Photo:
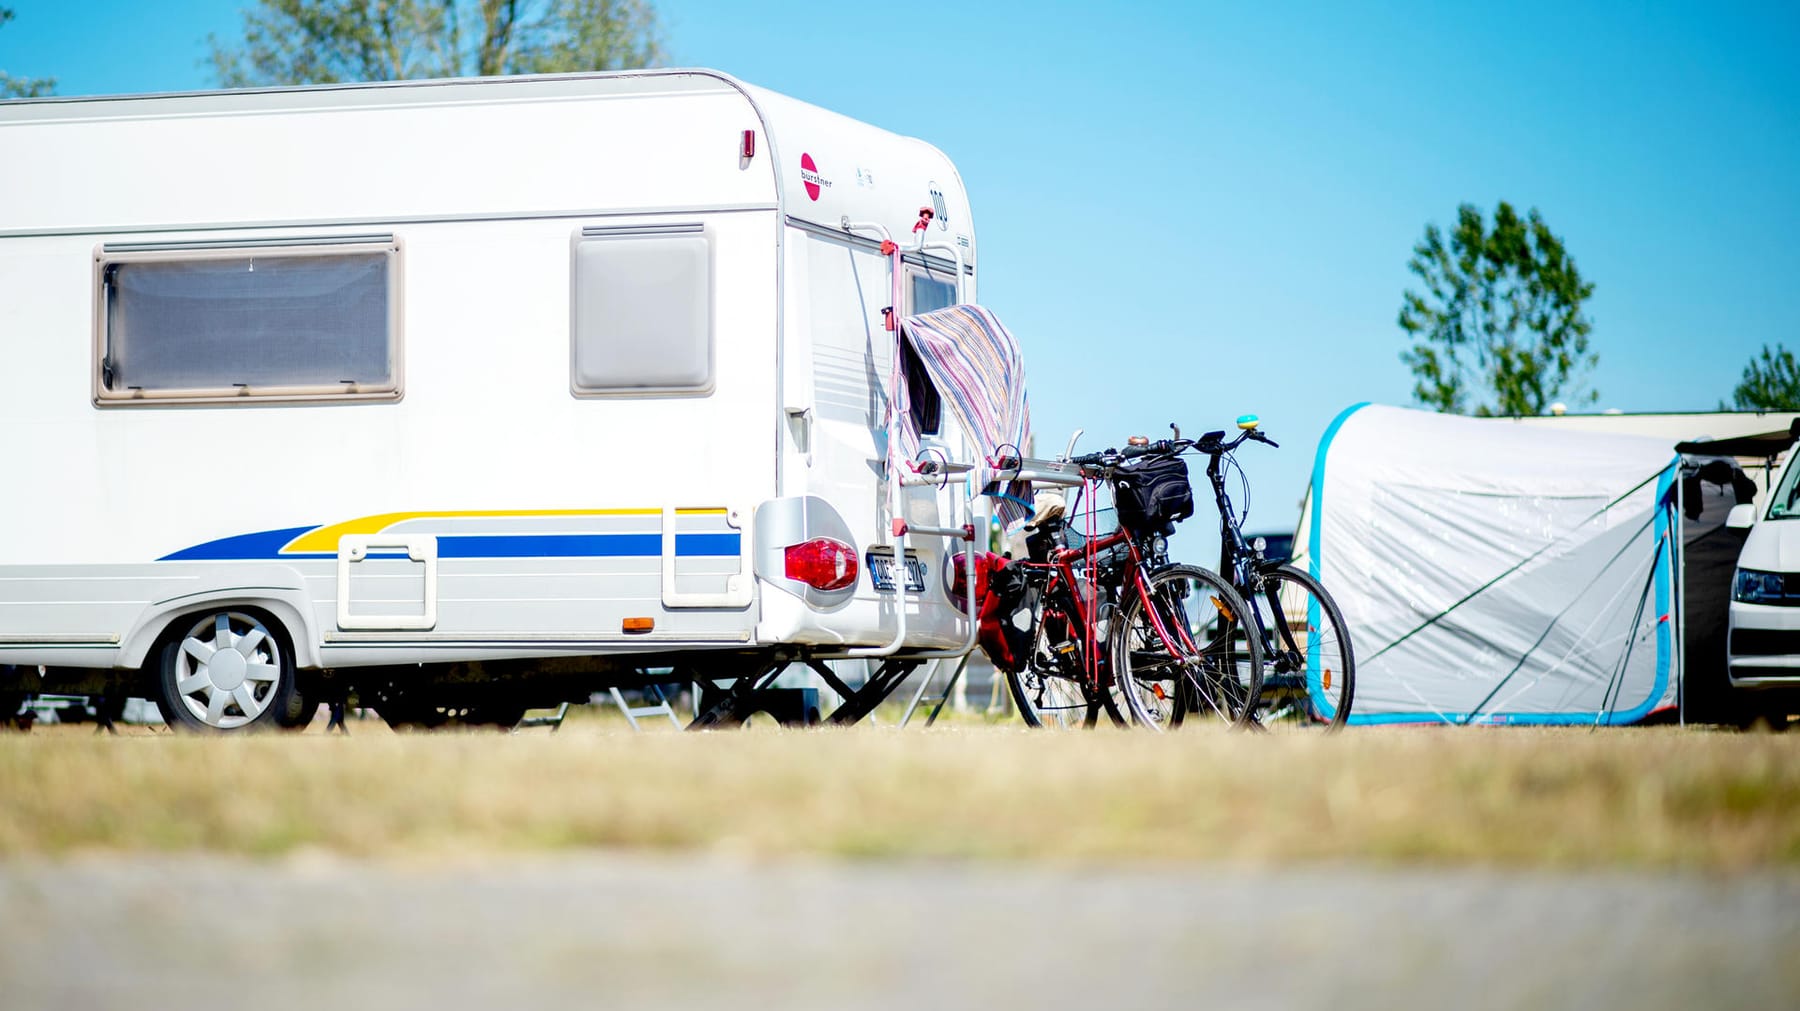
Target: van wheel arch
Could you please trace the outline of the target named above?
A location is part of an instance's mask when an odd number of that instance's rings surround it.
[[[275,592],[238,589],[194,594],[162,601],[145,610],[121,643],[117,663],[121,667],[142,669],[153,675],[157,654],[173,627],[186,617],[208,609],[236,609],[260,612],[282,626],[297,667],[311,669],[319,666],[317,640],[310,619],[310,602],[299,592]]]

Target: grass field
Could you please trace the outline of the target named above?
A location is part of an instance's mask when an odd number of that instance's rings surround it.
[[[915,857],[1064,861],[1375,862],[1558,868],[1612,866],[1742,870],[1800,866],[1800,735],[1730,734],[1668,728],[1621,730],[1395,729],[1339,735],[1252,735],[1191,731],[1160,738],[1117,732],[1050,734],[1002,726],[632,734],[614,724],[588,719],[558,733],[394,735],[375,722],[355,725],[353,734],[204,738],[145,732],[109,739],[82,728],[0,737],[0,855],[65,855],[84,852],[213,851],[259,855],[322,850],[352,855],[445,857],[594,847],[770,856]]]

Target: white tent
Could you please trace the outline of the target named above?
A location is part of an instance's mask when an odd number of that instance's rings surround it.
[[[1300,563],[1323,581],[1343,609],[1358,663],[1351,723],[1629,723],[1676,705],[1680,678],[1676,488],[1678,457],[1666,438],[1535,427],[1360,404],[1336,418],[1320,443],[1300,537]]]

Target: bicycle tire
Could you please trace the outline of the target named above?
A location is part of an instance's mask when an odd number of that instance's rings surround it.
[[[1114,726],[1126,722],[1112,698],[1097,698],[1081,681],[1047,672],[1040,662],[1036,651],[1043,634],[1041,627],[1038,636],[1033,638],[1033,655],[1022,671],[1006,671],[1006,688],[1026,727],[1050,730],[1080,730],[1093,728],[1103,711]]]
[[[1068,679],[1028,669],[1020,672],[1007,672],[1005,676],[1013,700],[1023,720],[1029,727],[1045,729],[1085,729],[1095,726],[1102,706],[1099,701],[1090,697],[1083,686]]]
[[[1024,722],[1030,727],[1049,729],[1087,729],[1096,725],[1102,711],[1115,726],[1127,722],[1108,692],[1097,698],[1082,681],[1054,672],[1058,664],[1048,641],[1041,602],[1035,609],[1031,650],[1023,670],[1005,674],[1009,692]]]
[[[1193,565],[1171,565],[1149,576],[1148,596],[1163,624],[1185,641],[1173,645],[1157,629],[1145,604],[1145,596],[1130,591],[1112,637],[1113,670],[1135,724],[1158,731],[1181,725],[1189,716],[1220,720],[1236,728],[1252,724],[1263,677],[1260,645],[1243,631],[1248,608],[1238,593],[1219,575]]]
[[[1264,630],[1264,678],[1257,716],[1258,724],[1270,728],[1323,727],[1328,733],[1342,729],[1351,714],[1354,700],[1355,666],[1352,641],[1340,608],[1320,582],[1308,573],[1288,564],[1265,571],[1253,589],[1254,604]]]

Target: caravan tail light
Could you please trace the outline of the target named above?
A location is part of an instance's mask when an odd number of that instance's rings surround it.
[[[785,548],[785,573],[787,578],[799,581],[820,590],[839,590],[853,585],[857,579],[859,566],[854,549],[836,539],[819,537]]]

